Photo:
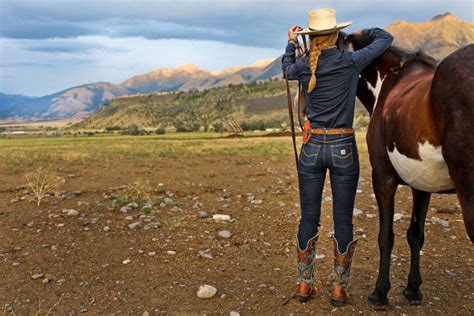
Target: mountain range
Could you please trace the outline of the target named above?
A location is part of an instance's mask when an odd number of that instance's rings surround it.
[[[175,69],[169,68],[159,69],[146,74],[135,76],[118,85],[105,82],[92,83],[70,88],[50,95],[34,98],[25,96],[0,94],[0,119],[8,119],[47,120],[71,118],[85,118],[96,112],[105,104],[114,98],[127,95],[161,92],[200,90],[232,84],[240,84],[281,77],[281,57],[274,59],[266,59],[244,67],[236,67],[216,72],[211,72],[200,69],[190,63]],[[428,54],[440,60],[457,49],[474,42],[474,23],[461,20],[449,12],[435,17],[429,21],[421,23],[412,23],[404,21],[398,21],[391,24],[386,28],[395,38],[394,45],[402,47],[408,50],[423,50]]]

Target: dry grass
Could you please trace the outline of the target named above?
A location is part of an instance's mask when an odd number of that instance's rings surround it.
[[[33,199],[36,203],[39,206],[48,193],[56,191],[59,185],[58,177],[55,173],[50,170],[42,167],[26,174],[25,176],[27,183],[27,185],[31,190],[33,194]]]

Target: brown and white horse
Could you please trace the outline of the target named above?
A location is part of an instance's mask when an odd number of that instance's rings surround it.
[[[421,304],[422,294],[419,288],[422,282],[419,267],[420,252],[424,241],[424,226],[431,193],[456,193],[461,205],[466,230],[470,240],[474,243],[474,159],[471,153],[474,148],[474,138],[470,134],[474,129],[474,45],[470,45],[451,54],[438,65],[434,59],[421,53],[409,54],[395,47],[389,48],[385,53],[364,69],[358,83],[357,95],[371,115],[367,133],[367,140],[372,171],[373,186],[379,209],[380,226],[378,239],[380,255],[379,273],[375,289],[368,299],[377,308],[384,309],[388,307],[387,295],[390,288],[389,271],[394,238],[393,228],[394,206],[394,197],[399,184],[411,186],[413,196],[413,207],[410,226],[406,235],[411,251],[411,263],[407,286],[402,293],[413,304]],[[361,34],[342,35],[338,43],[339,48],[360,49],[369,44],[370,40]]]

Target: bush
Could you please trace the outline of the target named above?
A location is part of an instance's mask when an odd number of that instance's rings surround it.
[[[122,129],[121,134],[126,135],[138,136],[139,135],[144,135],[148,134],[145,129],[139,128],[136,124],[132,124],[127,127]]]
[[[159,135],[165,134],[165,129],[163,127],[159,127],[161,128],[156,129],[155,133]]]
[[[109,126],[105,127],[106,132],[109,133],[114,132],[112,131],[117,131],[121,130],[121,127],[119,126]]]

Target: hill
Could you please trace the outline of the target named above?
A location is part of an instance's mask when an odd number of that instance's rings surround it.
[[[286,90],[284,81],[280,79],[265,80],[266,81],[212,88],[201,91],[179,92],[130,96],[116,98],[100,109],[97,113],[75,125],[74,128],[95,129],[122,129],[132,125],[147,128],[161,128],[180,131],[218,130],[230,120],[234,120],[240,124],[244,130],[249,130],[271,128],[280,128],[286,126],[288,121]],[[358,105],[356,112],[356,126],[364,125],[367,121],[367,113]],[[293,82],[292,92],[296,92],[296,84]]]
[[[247,124],[259,124],[263,122],[268,126],[280,127],[281,123],[286,121],[286,100],[283,80],[270,80],[260,83],[231,85],[198,91],[142,95],[116,98],[102,108],[94,115],[77,124],[75,127],[90,129],[100,129],[108,127],[124,127],[133,124],[143,127],[160,127],[169,129],[184,130],[212,129],[215,124],[221,124],[232,118],[240,122],[247,122]]]
[[[95,112],[105,103],[115,97],[132,93],[132,91],[126,88],[105,82],[99,82],[71,88],[49,95],[37,98],[28,99],[8,107],[4,110],[4,115],[10,118],[62,119],[67,118],[84,118]]]

